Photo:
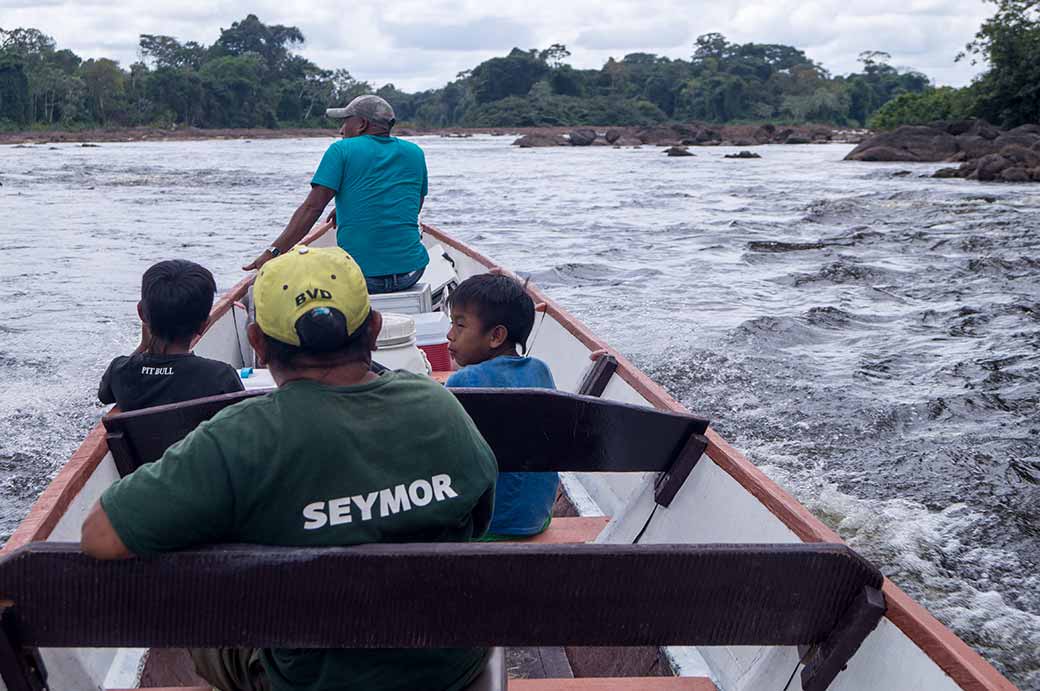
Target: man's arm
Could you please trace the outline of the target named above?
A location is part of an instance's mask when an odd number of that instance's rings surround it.
[[[83,552],[95,558],[104,560],[125,559],[133,556],[115,530],[99,501],[96,501],[82,526],[80,547]]]
[[[288,250],[302,239],[313,226],[335,194],[334,190],[320,185],[312,184],[311,190],[304,202],[300,205],[281,234],[275,240],[271,245],[283,252]],[[242,268],[247,271],[257,269],[272,258],[270,251],[266,250],[249,264]]]

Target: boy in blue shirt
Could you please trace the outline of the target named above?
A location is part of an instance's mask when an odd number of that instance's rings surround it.
[[[456,363],[462,367],[447,380],[449,387],[541,388],[556,389],[549,367],[539,359],[519,355],[519,351],[526,351],[526,343],[534,324],[534,302],[517,280],[505,275],[481,274],[466,279],[449,296],[451,327],[448,333],[449,351]],[[484,539],[530,536],[540,533],[548,527],[559,481],[557,472],[542,473],[499,473],[496,489],[493,518]]]

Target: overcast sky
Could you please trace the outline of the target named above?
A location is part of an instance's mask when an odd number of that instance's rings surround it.
[[[953,59],[994,8],[980,0],[731,0],[529,0],[523,3],[490,3],[485,0],[398,0],[394,2],[326,2],[285,0],[0,0],[0,28],[36,27],[83,57],[113,57],[125,66],[136,60],[139,33],[165,34],[210,45],[224,27],[252,12],[266,23],[297,25],[308,39],[299,52],[324,68],[348,68],[355,77],[380,85],[391,82],[408,91],[441,86],[459,72],[516,46],[541,48],[557,42],[566,44],[573,54],[568,62],[579,68],[600,67],[608,57],[648,51],[673,58],[690,56],[693,40],[702,33],[720,32],[733,42],[786,43],[800,48],[836,75],[857,69],[856,57],[863,50],[885,50],[893,55],[893,65],[917,68],[938,83],[960,86],[968,82],[979,68]]]

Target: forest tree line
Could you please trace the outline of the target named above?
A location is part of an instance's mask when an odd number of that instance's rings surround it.
[[[571,52],[561,43],[542,49],[513,49],[508,55],[492,58],[459,75],[442,88],[412,93],[355,79],[346,69],[326,70],[294,52],[305,40],[297,26],[268,25],[252,14],[222,30],[212,46],[151,33],[139,36],[139,59],[127,68],[108,58],[83,59],[34,28],[0,29],[0,129],[123,127],[135,126],[221,128],[329,127],[323,111],[363,93],[378,93],[394,105],[400,122],[422,127],[502,127],[572,125],[649,125],[668,121],[825,123],[840,126],[887,127],[942,118],[981,116],[1001,125],[1040,120],[1040,24],[1036,16],[1039,0],[995,0],[998,13],[985,24],[964,55],[987,61],[991,68],[965,89],[936,88],[921,72],[893,67],[886,52],[870,51],[860,54],[861,71],[846,75],[833,75],[797,48],[780,44],[732,43],[716,32],[698,37],[688,59],[673,59],[648,53],[633,53],[594,69],[577,69],[566,63]]]

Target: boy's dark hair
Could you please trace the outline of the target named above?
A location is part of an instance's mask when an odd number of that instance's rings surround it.
[[[486,331],[500,324],[507,329],[507,341],[520,346],[526,353],[526,343],[534,325],[534,303],[521,284],[515,279],[506,275],[488,274],[479,274],[464,280],[448,297],[449,305],[461,309],[471,310],[477,317]]]
[[[152,334],[167,342],[178,342],[189,341],[198,332],[209,317],[216,291],[216,285],[212,273],[204,267],[191,261],[177,259],[162,261],[150,267],[143,275],[141,294],[143,314]]]
[[[371,362],[371,352],[368,347],[373,321],[371,312],[355,333],[347,336],[346,319],[338,309],[319,308],[302,315],[296,323],[296,330],[301,339],[301,346],[284,343],[264,334],[268,347],[268,360],[286,367],[292,367],[296,358],[305,357],[311,362],[327,363],[331,366],[355,362]]]

